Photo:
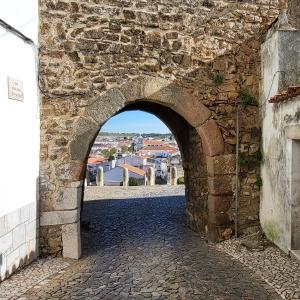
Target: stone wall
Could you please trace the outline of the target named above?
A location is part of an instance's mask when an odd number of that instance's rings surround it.
[[[288,8],[287,12],[289,21],[290,24],[293,28],[300,29],[300,0],[288,0]]]
[[[191,130],[187,135],[189,139],[182,143],[182,151],[191,153],[186,164],[194,175],[187,175],[187,194],[194,198],[193,207],[201,207],[201,221],[210,216],[209,211],[219,211],[218,217],[212,216],[214,224],[233,223],[233,206],[234,158],[236,139],[236,105],[239,100],[243,101],[240,118],[241,124],[240,132],[241,152],[245,161],[255,162],[243,165],[241,172],[241,195],[239,211],[239,226],[244,227],[258,223],[259,189],[256,183],[259,176],[259,164],[254,160],[259,156],[260,140],[258,105],[260,70],[260,48],[265,32],[278,15],[280,6],[276,1],[259,1],[238,3],[227,1],[133,1],[57,1],[52,0],[40,2],[40,85],[42,90],[41,125],[41,214],[55,210],[55,204],[61,197],[64,188],[76,180],[81,185],[86,155],[96,133],[92,128],[98,122],[99,127],[109,118],[124,107],[124,92],[121,87],[141,77],[148,76],[174,82],[174,95],[178,85],[193,97],[194,104],[187,105],[185,99],[175,104],[168,103],[169,99],[165,99],[163,105],[174,105],[175,112],[179,109],[187,121],[191,117],[197,126],[203,123],[203,110],[194,111],[199,103],[209,109],[212,119],[221,130],[224,148],[208,156],[227,155],[230,167],[209,179],[202,185],[191,179],[203,176],[207,179],[207,170],[193,169],[197,165],[206,166],[206,158],[201,149],[201,131]],[[59,242],[53,248],[46,237],[51,228],[45,225],[41,239],[42,247],[52,253],[60,249]],[[208,188],[212,205],[208,208],[205,202],[197,201],[197,197],[207,197]],[[222,160],[212,159],[211,168],[216,171]],[[135,96],[144,85],[134,85]],[[57,230],[57,241],[61,240],[61,232]],[[127,96],[130,101],[143,99],[137,96],[134,100]]]

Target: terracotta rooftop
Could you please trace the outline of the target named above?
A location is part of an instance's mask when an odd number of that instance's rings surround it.
[[[145,175],[145,171],[131,165],[127,164],[124,164],[120,165],[120,167],[128,169],[128,171],[130,171],[141,176],[144,176]]]
[[[276,103],[283,102],[300,95],[300,85],[295,85],[297,86],[291,86],[285,91],[283,91],[274,96],[270,98],[268,102],[271,103]]]
[[[165,143],[161,140],[144,140],[144,142],[142,142],[146,145],[162,145]]]
[[[88,164],[95,164],[100,163],[105,161],[107,160],[103,157],[89,157],[88,160]]]
[[[154,150],[169,151],[173,151],[177,150],[176,148],[166,145],[163,145],[159,146],[146,146],[141,149],[144,150]]]

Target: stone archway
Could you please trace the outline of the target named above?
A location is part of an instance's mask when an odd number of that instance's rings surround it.
[[[230,226],[230,215],[231,199],[227,196],[232,194],[231,179],[234,172],[234,155],[224,155],[224,144],[222,134],[209,109],[196,99],[184,88],[172,81],[157,77],[144,76],[135,79],[117,88],[110,89],[91,101],[88,105],[84,106],[72,129],[72,137],[68,144],[69,154],[64,163],[54,162],[52,167],[56,175],[55,183],[58,188],[52,199],[47,198],[48,204],[42,203],[41,222],[41,246],[47,253],[52,251],[53,243],[57,250],[62,250],[64,257],[80,258],[81,252],[80,229],[80,211],[82,196],[84,173],[88,152],[101,126],[111,117],[120,111],[136,107],[156,114],[168,124],[176,134],[180,136],[179,128],[184,128],[189,131],[190,139],[179,137],[181,146],[185,155],[185,174],[187,182],[187,215],[189,224],[193,229],[198,231],[206,229],[209,239],[215,241],[222,239],[224,230]],[[191,152],[196,157],[187,159]],[[193,160],[197,161],[196,165]]]

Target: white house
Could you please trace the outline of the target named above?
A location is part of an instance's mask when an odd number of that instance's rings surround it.
[[[134,178],[143,181],[145,177],[145,171],[141,169],[135,167],[128,164],[124,164],[116,167],[104,173],[104,185],[109,186],[119,186],[122,184],[123,180],[123,174],[124,168],[128,169],[128,174],[129,178]]]
[[[151,146],[144,146],[139,152],[141,156],[161,157],[167,157],[173,155],[171,154],[176,154],[180,151],[174,147],[172,147],[168,145],[163,145],[153,146],[149,145]]]
[[[141,167],[147,164],[147,158],[139,156],[132,155],[128,155],[118,159],[117,158],[116,165],[117,166],[124,164],[128,164],[137,167]]]
[[[1,150],[0,163],[1,168],[0,179],[0,274],[1,280],[23,264],[32,260],[38,255],[37,239],[38,207],[37,203],[39,175],[39,129],[40,125],[39,114],[39,105],[37,87],[36,61],[37,57],[36,49],[38,26],[38,0],[11,0],[9,1],[1,1],[0,8],[0,125]],[[11,165],[14,158],[18,158],[17,169]],[[20,153],[20,143],[22,148]],[[24,159],[19,160],[20,156]]]

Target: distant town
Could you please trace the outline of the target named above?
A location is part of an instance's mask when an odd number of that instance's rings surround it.
[[[104,186],[118,186],[122,185],[123,179],[123,171],[125,167],[128,171],[129,179],[129,186],[145,185],[145,174],[150,167],[154,168],[155,180],[155,184],[168,184],[170,179],[170,173],[171,167],[176,167],[178,176],[178,183],[183,185],[183,172],[181,155],[176,140],[172,134],[164,134],[152,133],[148,134],[126,133],[115,133],[101,132],[97,137],[92,147],[88,158],[87,171],[88,185],[95,185],[96,181],[97,171],[99,167],[103,167]]]

